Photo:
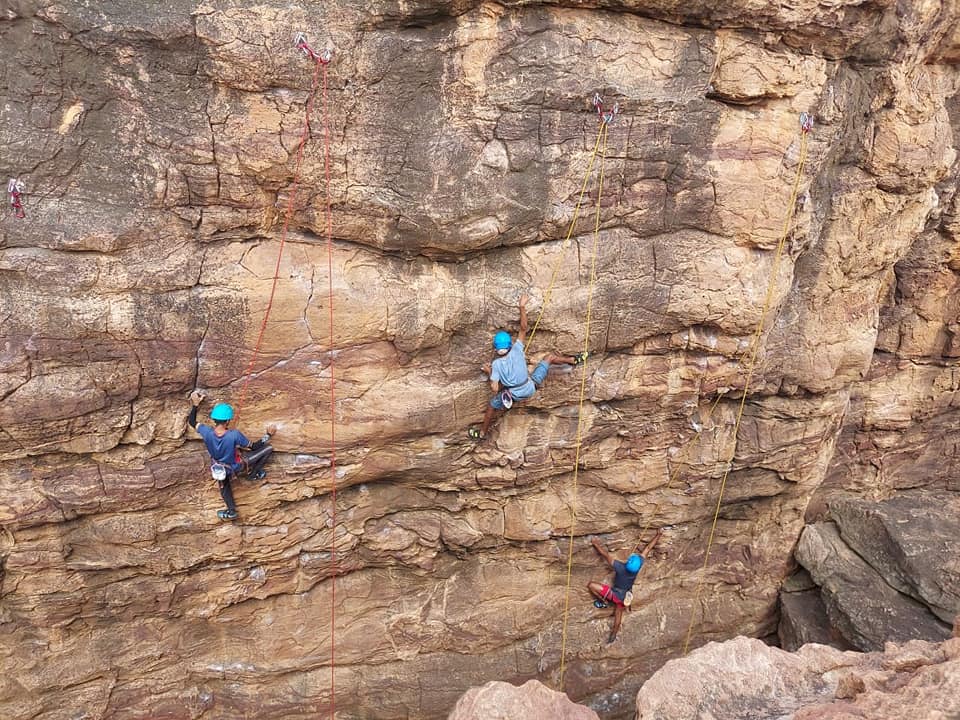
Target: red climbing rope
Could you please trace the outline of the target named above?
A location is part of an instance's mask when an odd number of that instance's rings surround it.
[[[329,353],[330,389],[330,458],[331,480],[331,559],[332,575],[331,579],[330,624],[330,716],[332,720],[335,716],[335,630],[336,608],[336,447],[336,404],[334,362],[334,299],[333,276],[332,219],[332,206],[330,188],[330,145],[328,95],[328,76],[327,67],[333,55],[328,49],[319,53],[307,44],[305,34],[298,33],[295,40],[296,46],[322,68],[322,105],[324,148],[325,201],[325,226],[328,272]]]
[[[308,44],[304,33],[297,33],[294,41],[295,47],[316,63],[310,94],[306,105],[304,125],[297,152],[294,174],[281,233],[279,250],[269,298],[252,355],[244,374],[245,378],[240,393],[235,418],[239,418],[254,365],[258,356],[274,299],[288,229],[298,187],[304,148],[310,133],[310,119],[316,94],[322,78],[322,108],[324,147],[324,168],[326,195],[325,203],[328,274],[330,403],[331,428],[330,432],[331,480],[331,565],[333,572],[331,580],[330,625],[330,718],[335,718],[335,632],[336,610],[336,459],[335,415],[336,403],[334,368],[334,302],[333,269],[332,208],[330,188],[330,144],[328,94],[328,66],[332,58],[331,50],[316,51]]]
[[[279,276],[282,257],[298,187],[304,148],[310,133],[310,119],[314,100],[319,84],[321,68],[325,68],[329,61],[318,55],[309,55],[316,63],[311,90],[306,106],[304,123],[298,147],[292,185],[289,193],[276,264],[269,298],[250,360],[244,372],[244,380],[236,407],[234,423],[238,422],[252,375],[252,371],[258,356],[272,307]],[[298,36],[298,50],[302,48]]]

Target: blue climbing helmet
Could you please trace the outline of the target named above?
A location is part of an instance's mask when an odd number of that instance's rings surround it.
[[[636,554],[631,554],[628,559],[625,565],[627,571],[633,574],[638,573],[642,565],[642,560],[640,556]]]
[[[493,338],[493,347],[498,351],[505,351],[510,349],[512,345],[512,340],[510,334],[503,330],[501,330],[496,332]]]
[[[210,418],[216,422],[227,422],[233,419],[234,413],[232,406],[226,403],[217,403],[212,409],[210,413]]]

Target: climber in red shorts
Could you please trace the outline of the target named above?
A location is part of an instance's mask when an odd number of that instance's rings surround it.
[[[632,596],[632,588],[638,574],[644,563],[648,553],[652,550],[662,536],[662,530],[658,529],[654,537],[639,554],[631,554],[625,563],[613,557],[595,537],[591,539],[594,548],[614,570],[613,586],[590,580],[587,587],[598,600],[594,603],[599,607],[607,607],[607,602],[614,605],[615,616],[613,628],[607,642],[611,643],[615,640],[621,625],[624,608],[629,606]]]

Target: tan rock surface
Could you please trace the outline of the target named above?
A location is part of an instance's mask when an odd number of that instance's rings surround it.
[[[915,640],[901,645],[890,643],[880,652],[861,654],[810,643],[793,654],[768,646],[756,639],[739,638],[721,643],[711,643],[680,659],[670,661],[647,682],[638,693],[636,720],[684,720],[707,717],[722,720],[772,718],[795,720],[871,718],[877,720],[910,717],[931,720],[956,716],[960,711],[960,643],[956,638],[939,644]]]
[[[447,720],[511,720],[515,718],[551,718],[557,720],[599,720],[598,715],[590,709],[572,702],[563,694],[552,690],[533,679],[518,687],[502,682],[492,682],[478,688],[472,688],[460,698]]]
[[[26,219],[0,219],[0,669],[0,712],[7,718],[140,717],[311,718],[328,712],[333,678],[339,718],[443,718],[466,689],[495,679],[558,685],[569,532],[575,533],[564,690],[607,718],[630,717],[638,684],[681,648],[692,619],[694,645],[738,634],[768,636],[775,631],[777,593],[804,523],[835,494],[887,495],[905,486],[957,486],[956,126],[955,4],[690,2],[530,3],[438,2],[233,3],[174,0],[162,6],[22,0],[0,11],[2,176],[24,176]],[[251,434],[276,421],[278,454],[266,482],[236,487],[242,522],[222,526],[199,443],[183,422],[192,388],[235,403],[267,303],[313,67],[290,44],[296,29],[337,51],[329,73],[335,346],[329,344],[322,121],[317,107],[270,321],[239,424]],[[479,419],[487,393],[480,371],[492,330],[516,325],[516,295],[530,287],[533,311],[546,307],[532,353],[591,347],[577,487],[573,484],[579,374],[558,370],[534,400],[503,418],[487,444],[467,443],[465,428]],[[671,525],[638,584],[638,602],[615,645],[603,644],[611,619],[592,608],[583,586],[604,574],[588,535],[627,552],[647,525]],[[594,215],[585,207],[568,246],[562,243],[598,133],[589,99],[597,91],[624,110],[609,132],[591,332],[584,338]],[[817,116],[785,253],[773,283],[760,357],[739,434],[733,430],[748,345],[761,316],[800,153],[799,112]],[[730,472],[700,597],[697,586],[721,476]],[[333,522],[329,400],[332,373],[336,379],[337,509]]]

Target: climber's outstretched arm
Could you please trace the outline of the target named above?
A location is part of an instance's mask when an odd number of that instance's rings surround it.
[[[614,559],[612,556],[603,546],[597,538],[592,538],[591,542],[593,546],[596,550],[604,559],[612,568],[613,566]]]
[[[662,529],[658,529],[655,535],[651,541],[644,547],[640,554],[646,560],[647,555],[655,546],[662,536]]]
[[[187,421],[191,428],[196,429],[197,425],[197,412],[199,406],[205,398],[203,394],[196,390],[195,390],[190,394],[191,405],[191,409],[188,415]]]

